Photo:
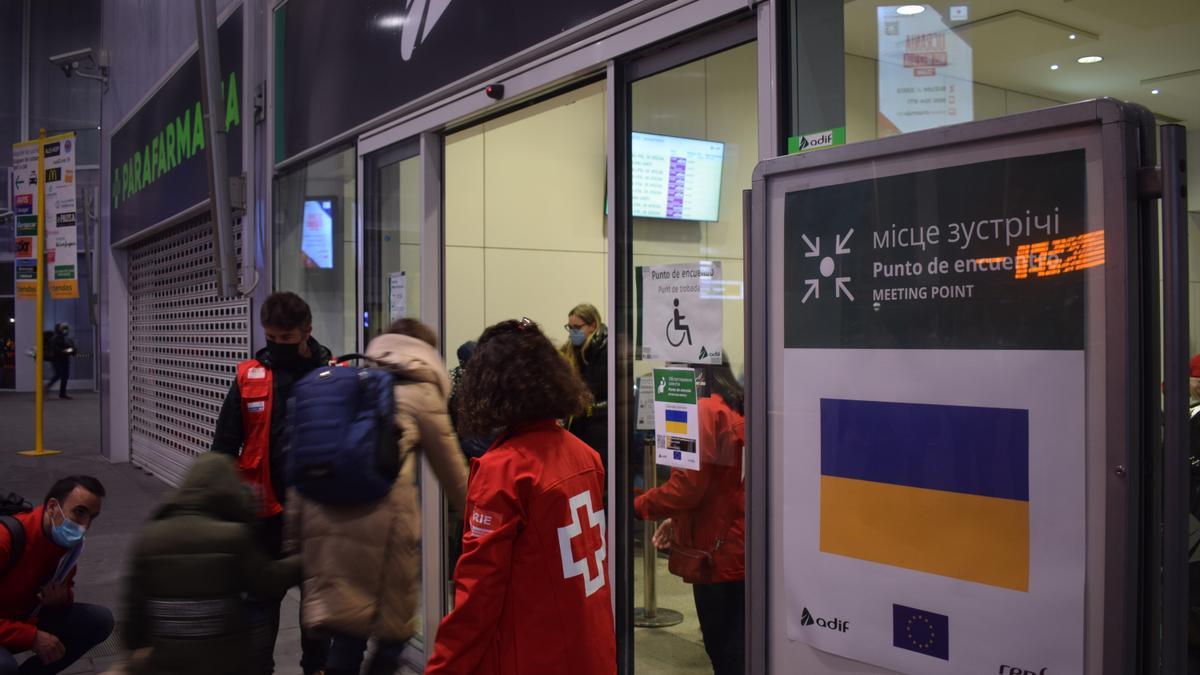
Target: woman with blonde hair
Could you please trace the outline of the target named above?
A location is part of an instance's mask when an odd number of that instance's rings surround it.
[[[599,310],[594,306],[586,303],[577,305],[570,311],[564,329],[569,333],[569,339],[561,348],[561,352],[587,386],[592,395],[593,405],[579,415],[568,420],[567,428],[599,454],[603,463],[607,465],[607,395],[608,373],[608,333],[606,325],[602,322]]]

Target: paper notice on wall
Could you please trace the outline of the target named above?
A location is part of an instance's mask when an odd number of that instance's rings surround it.
[[[656,464],[692,470],[700,470],[699,426],[695,370],[688,368],[654,369],[653,376]]]
[[[390,316],[392,322],[407,316],[407,288],[405,272],[402,271],[398,272],[393,272],[389,274]]]
[[[929,4],[877,7],[879,70],[878,82],[879,120],[879,136],[883,137],[973,120],[973,91],[972,50],[969,44],[948,26],[939,12]],[[922,10],[916,13],[907,13],[918,7]]]
[[[78,270],[76,188],[75,138],[73,133],[47,141],[44,145],[45,226],[47,249],[47,282],[51,297],[55,299],[70,299],[78,297]]]
[[[639,378],[638,391],[638,399],[636,429],[640,431],[648,431],[655,428],[654,401],[653,389],[654,385],[652,375],[648,374]]]
[[[695,262],[642,268],[641,359],[683,363],[720,364],[723,356],[723,310],[722,269],[720,261],[699,261]]]
[[[37,192],[38,182],[37,172],[38,142],[14,144],[11,193],[13,197],[13,209],[15,217],[15,258],[14,273],[17,298],[27,300],[37,299],[37,254],[39,250],[37,218],[38,214]]]

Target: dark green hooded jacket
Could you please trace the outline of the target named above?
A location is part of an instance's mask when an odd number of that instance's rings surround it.
[[[126,621],[122,630],[127,649],[151,648],[149,671],[158,675],[193,674],[227,675],[256,673],[245,598],[249,593],[264,599],[278,599],[301,580],[298,557],[272,562],[253,540],[253,525],[257,519],[251,495],[240,483],[233,459],[223,455],[210,453],[198,457],[180,487],[172,493],[143,529],[136,544],[125,600]]]

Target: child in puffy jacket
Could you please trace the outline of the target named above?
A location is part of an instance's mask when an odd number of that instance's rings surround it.
[[[171,494],[143,528],[134,549],[132,568],[125,592],[125,620],[122,632],[126,646],[134,654],[126,670],[164,675],[250,675],[264,672],[264,665],[250,655],[263,652],[256,647],[251,608],[243,600],[248,593],[260,598],[280,598],[300,580],[299,558],[272,561],[254,539],[255,503],[251,492],[243,486],[232,458],[209,452],[197,458],[180,487]]]

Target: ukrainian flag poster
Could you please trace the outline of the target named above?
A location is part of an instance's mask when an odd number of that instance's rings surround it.
[[[695,370],[690,368],[668,368],[653,370],[656,460],[656,464],[690,470],[699,470],[700,463],[698,403]]]
[[[772,413],[784,447],[783,533],[789,638],[829,652],[904,673],[925,674],[997,673],[1004,665],[1051,673],[1082,673],[1086,553],[1084,352],[1069,350],[978,350],[786,349],[783,409]]]

